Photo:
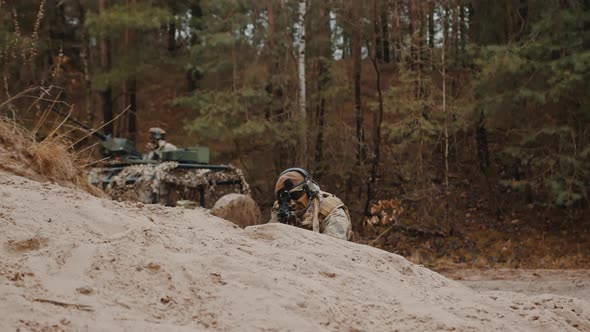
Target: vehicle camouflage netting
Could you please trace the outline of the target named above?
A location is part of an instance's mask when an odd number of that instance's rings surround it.
[[[157,203],[172,206],[180,205],[189,202],[193,202],[201,206],[209,208],[213,206],[216,200],[226,194],[235,193],[250,194],[250,189],[241,170],[231,166],[224,169],[210,169],[188,168],[181,166],[175,162],[165,162],[158,164],[149,164],[133,165],[124,167],[110,178],[104,190],[112,199],[122,201],[135,201],[145,203]],[[105,177],[109,176],[111,168],[94,168],[89,175],[91,182],[98,183],[104,183]]]

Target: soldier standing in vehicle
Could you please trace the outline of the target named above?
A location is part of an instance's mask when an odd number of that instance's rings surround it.
[[[166,132],[160,128],[156,127],[154,128],[150,128],[149,131],[150,143],[147,144],[148,150],[148,154],[146,159],[151,160],[161,160],[164,152],[177,150],[176,146],[165,141]]]
[[[301,168],[289,168],[281,173],[275,185],[276,200],[272,209],[270,223],[284,223],[311,230],[345,240],[350,240],[352,236],[351,219],[346,206],[341,200],[334,195],[320,190],[318,183],[311,179],[307,171]]]

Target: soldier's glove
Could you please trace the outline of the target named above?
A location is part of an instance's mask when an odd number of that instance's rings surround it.
[[[156,145],[152,144],[154,143],[149,142],[147,143],[146,143],[145,147],[146,151],[152,151],[156,149]]]

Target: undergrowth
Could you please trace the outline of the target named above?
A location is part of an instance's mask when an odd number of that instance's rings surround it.
[[[89,184],[84,170],[86,162],[73,148],[67,132],[63,127],[64,121],[50,129],[50,134],[45,137],[40,137],[38,129],[42,127],[51,127],[46,121],[46,113],[50,112],[49,105],[45,110],[38,123],[30,130],[20,123],[14,104],[11,103],[12,117],[0,114],[0,169],[38,181],[53,181],[66,186],[72,186],[81,188],[95,195],[101,196],[100,191]],[[8,105],[8,101],[1,104]],[[35,99],[35,103],[40,101]]]

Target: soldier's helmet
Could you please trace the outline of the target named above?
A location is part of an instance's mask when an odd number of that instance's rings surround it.
[[[157,127],[154,127],[149,129],[149,134],[151,142],[152,141],[164,140],[166,135],[166,131],[162,129]]]

